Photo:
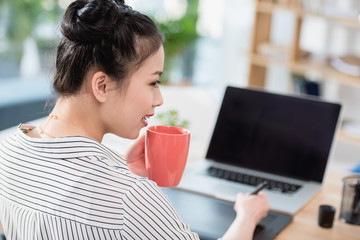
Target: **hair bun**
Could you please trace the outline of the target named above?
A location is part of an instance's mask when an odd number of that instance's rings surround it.
[[[58,46],[56,60],[56,70],[53,83],[54,90],[61,96],[72,96],[80,91],[86,79],[87,74],[91,69],[101,70],[118,83],[120,88],[125,86],[131,73],[139,67],[149,57],[157,52],[162,45],[163,41],[163,37],[156,24],[152,19],[124,4],[124,0],[76,0],[70,4],[64,14],[62,22],[61,29],[63,36]]]
[[[113,27],[117,20],[117,15],[113,13],[123,6],[124,2],[123,0],[78,0],[71,3],[64,14],[61,29],[63,36],[72,41],[84,44],[96,44],[100,43],[109,36]]]

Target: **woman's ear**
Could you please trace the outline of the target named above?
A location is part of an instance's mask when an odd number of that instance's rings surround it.
[[[108,75],[101,71],[97,71],[92,75],[91,82],[91,87],[94,97],[100,102],[105,102],[108,97],[110,81],[112,80],[108,77]]]

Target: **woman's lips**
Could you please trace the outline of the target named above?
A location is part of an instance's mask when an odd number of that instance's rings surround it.
[[[151,115],[146,115],[142,118],[142,122],[145,126],[145,128],[148,124],[148,119],[154,115],[155,114],[149,114]]]

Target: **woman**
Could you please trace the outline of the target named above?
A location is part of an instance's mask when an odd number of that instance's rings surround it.
[[[153,21],[146,16],[129,8],[120,0],[77,0],[69,5],[64,15],[61,28],[63,36],[58,47],[56,62],[56,70],[53,86],[59,97],[49,117],[39,126],[21,124],[16,133],[3,140],[0,147],[0,207],[0,215],[6,237],[10,239],[198,239],[198,235],[190,231],[190,227],[181,221],[168,199],[154,182],[147,180],[144,162],[144,137],[140,137],[130,150],[125,161],[120,155],[101,144],[104,134],[112,133],[124,138],[137,139],[140,129],[147,126],[147,119],[154,115],[154,110],[164,102],[158,86],[164,63],[164,54],[161,35]],[[265,216],[269,206],[265,195],[252,196],[239,194],[234,207],[237,213],[236,219],[225,235],[223,239],[251,239],[256,224]]]

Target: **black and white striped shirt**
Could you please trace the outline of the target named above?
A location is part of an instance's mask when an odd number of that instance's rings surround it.
[[[87,239],[198,239],[198,235],[191,232],[189,226],[181,221],[168,199],[154,182],[135,175],[129,170],[124,159],[117,153],[92,139],[79,136],[48,139],[32,138],[26,135],[21,128],[30,127],[22,124],[15,134],[3,139],[0,146],[0,217],[7,239]]]

